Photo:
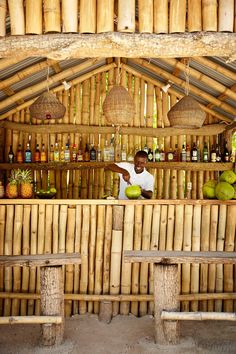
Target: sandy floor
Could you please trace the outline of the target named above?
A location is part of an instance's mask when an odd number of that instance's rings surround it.
[[[181,333],[182,335],[180,344],[176,346],[159,346],[154,344],[154,321],[152,316],[146,316],[141,318],[137,318],[133,316],[118,316],[112,319],[110,324],[99,322],[96,315],[79,316],[66,320],[65,329],[65,340],[62,345],[55,347],[44,347],[40,346],[40,325],[1,325],[0,338],[0,354],[30,354],[34,353],[39,354],[68,354],[66,353],[75,354],[147,354],[161,353],[168,354],[193,354],[197,353],[206,354],[211,353],[213,354],[236,353],[236,325],[232,322],[215,322],[211,321],[199,322],[181,322]]]

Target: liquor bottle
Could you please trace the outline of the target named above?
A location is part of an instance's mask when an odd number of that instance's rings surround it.
[[[114,161],[115,155],[115,151],[114,147],[113,140],[111,140],[110,147],[110,161]]]
[[[152,162],[153,160],[153,152],[151,148],[149,148],[148,151],[148,162]]]
[[[65,162],[70,162],[71,160],[70,155],[71,157],[69,146],[69,145],[67,142],[65,149]]]
[[[73,144],[72,148],[72,152],[71,157],[72,162],[76,162],[77,151],[76,144]]]
[[[181,160],[182,162],[186,162],[187,160],[187,154],[185,145],[183,143],[181,153]]]
[[[173,161],[178,162],[179,160],[179,153],[178,144],[175,144],[175,149],[173,153]]]
[[[54,161],[54,148],[52,143],[50,146],[49,157],[49,161],[52,162]]]
[[[12,147],[12,145],[10,145],[10,147],[8,155],[8,161],[9,163],[13,163],[14,161],[14,155]]]
[[[167,155],[167,161],[173,161],[174,157],[174,153],[173,152],[172,147],[170,147],[168,152]]]
[[[110,149],[108,145],[108,141],[106,139],[105,144],[103,151],[103,158],[105,162],[110,161]]]
[[[40,153],[39,144],[37,144],[36,147],[34,154],[34,162],[40,162]]]
[[[160,162],[160,153],[159,146],[157,145],[155,150],[154,157],[154,161],[156,162]]]
[[[100,147],[98,144],[97,153],[97,161],[100,162],[102,161],[102,152]]]
[[[32,153],[30,148],[30,144],[28,141],[27,146],[25,152],[25,162],[27,163],[31,163],[32,161]]]
[[[217,143],[216,145],[216,162],[221,162],[221,154],[220,147]]]
[[[166,156],[163,145],[161,145],[160,154],[160,160],[161,162],[165,162]]]
[[[90,154],[90,161],[96,161],[97,157],[97,153],[95,149],[93,144],[91,145]]]
[[[186,162],[191,162],[191,153],[189,145],[187,143],[186,148]]]
[[[63,145],[62,144],[60,151],[60,160],[61,162],[65,162],[65,150]]]
[[[212,147],[210,155],[211,162],[216,162],[216,151],[214,145],[212,145]]]
[[[223,157],[223,161],[225,162],[229,162],[230,160],[230,154],[227,146],[227,142],[226,140],[224,144]]]
[[[87,142],[86,145],[84,155],[84,160],[85,162],[89,162],[90,160],[90,154],[89,145]]]
[[[126,146],[123,144],[121,152],[121,161],[126,161],[127,159],[127,157]]]
[[[203,162],[208,162],[209,160],[209,153],[207,144],[205,141],[203,148],[202,154]]]
[[[17,163],[23,163],[23,155],[22,148],[21,144],[18,144],[17,154],[16,155],[16,159]]]
[[[58,143],[56,141],[54,149],[54,158],[53,156],[54,162],[59,162],[60,160],[60,155]]]
[[[82,144],[82,140],[80,137],[79,148],[78,146],[77,157],[76,155],[77,162],[79,162],[83,161],[83,151]]]
[[[45,145],[43,142],[40,156],[40,161],[43,162],[47,162],[47,158],[45,150]]]
[[[196,145],[196,143],[193,143],[193,145],[191,151],[191,162],[197,162],[197,157],[198,159],[197,153],[198,153]]]

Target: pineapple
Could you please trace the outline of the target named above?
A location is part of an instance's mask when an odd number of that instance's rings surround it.
[[[21,171],[20,180],[20,194],[22,198],[31,198],[33,194],[32,180],[31,171],[32,170],[23,170]]]
[[[17,170],[11,170],[11,173],[9,178],[8,179],[8,183],[6,187],[6,196],[9,198],[17,198],[18,196],[18,183],[19,171]]]

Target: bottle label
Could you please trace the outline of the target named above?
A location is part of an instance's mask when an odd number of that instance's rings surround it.
[[[216,162],[216,153],[212,153],[211,156],[211,162]]]
[[[9,154],[8,157],[9,163],[13,163],[14,157],[14,155],[13,154]]]
[[[172,152],[169,152],[168,155],[168,161],[173,161],[174,156]]]
[[[27,151],[25,153],[25,162],[31,162],[31,152]]]
[[[91,150],[90,153],[90,160],[92,161],[96,161],[96,151],[95,150]]]

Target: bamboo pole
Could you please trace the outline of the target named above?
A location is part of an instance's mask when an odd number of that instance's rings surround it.
[[[89,295],[94,293],[95,273],[95,265],[96,257],[95,259],[96,241],[97,220],[97,209],[96,205],[91,205],[90,227],[89,248],[89,253],[88,251],[89,256],[88,269],[88,291]],[[93,303],[89,301],[88,306],[88,312],[91,313],[93,312]]]
[[[202,15],[203,27],[203,31],[217,31],[217,0],[202,0]]]
[[[218,216],[218,212],[219,208],[216,204],[215,206],[211,206],[211,217],[210,228],[209,249],[211,251],[216,251],[217,249],[217,236]],[[209,293],[214,293],[216,288],[216,265],[210,263],[209,268],[208,289]],[[214,301],[210,300],[207,304],[208,308],[208,311],[212,312],[213,310],[214,312]]]
[[[134,205],[128,205],[125,207],[124,220],[124,226],[123,247],[123,251],[126,250],[131,250],[133,249],[134,217],[134,211],[135,213]],[[126,263],[122,262],[121,279],[121,293],[124,294],[130,294],[131,286],[131,267],[132,267],[131,263]],[[123,315],[128,315],[129,313],[130,307],[130,303],[128,302],[123,302],[120,306],[120,314]]]
[[[6,224],[6,207],[5,205],[1,205],[0,208],[0,255],[4,255],[4,239]],[[0,268],[0,291],[3,291],[4,289],[4,269],[2,265]],[[1,298],[0,303],[0,314],[2,317],[3,313],[3,301]]]
[[[152,216],[153,206],[149,205],[145,205],[144,208],[143,224],[142,237],[142,250],[150,250],[151,232]],[[148,292],[148,272],[149,268],[147,263],[142,263],[140,267],[140,294],[147,294]],[[141,302],[139,308],[139,316],[143,316],[147,314],[147,302]]]
[[[210,224],[210,217],[211,207],[209,206],[204,206],[202,207],[201,226],[201,243],[200,250],[203,251],[209,251],[209,244]],[[207,292],[208,280],[208,270],[209,266],[205,264],[201,264],[200,267],[200,292],[206,293]],[[207,309],[207,302],[205,301],[201,301],[200,304],[200,311],[206,311]]]
[[[142,33],[153,33],[153,0],[140,0],[138,1],[139,13],[139,32]]]
[[[219,0],[218,7],[218,31],[234,32],[234,14],[235,8],[234,10],[235,3],[234,5],[234,0]]]
[[[42,34],[43,29],[42,26],[42,0],[37,1],[31,0],[26,0],[25,6],[26,14],[26,34]],[[37,14],[37,16],[34,15]]]
[[[166,250],[173,250],[174,234],[174,228],[175,210],[175,206],[173,205],[169,205],[168,208],[167,228],[166,239]]]
[[[117,28],[118,32],[135,32],[135,0],[120,0],[118,3],[118,23]]]
[[[170,3],[170,12],[169,33],[181,32],[185,32],[186,16],[186,0],[178,1],[180,0],[171,0]]]
[[[62,5],[61,3],[62,9],[62,32],[67,33],[76,33],[78,30],[78,0],[69,0],[71,1],[66,0],[62,0]]]
[[[8,3],[9,13],[11,21],[11,35],[24,35],[25,33],[25,26],[24,7],[23,0],[8,0]]]
[[[60,15],[60,0],[44,0],[44,17],[45,33],[50,33],[61,32]]]
[[[101,0],[97,2],[97,33],[109,32],[113,32],[114,30],[114,0]]]
[[[201,5],[201,1],[197,0],[188,0],[188,32],[192,32],[201,31],[202,29],[202,16]]]
[[[168,33],[168,0],[154,0],[154,33]]]
[[[48,254],[52,253],[52,240],[53,238],[52,233],[53,215],[53,206],[51,205],[46,205],[46,210],[45,229],[45,235],[46,233],[44,248],[44,253],[48,253]]]
[[[45,209],[46,211],[45,205],[39,205],[38,214],[38,228],[37,247],[37,254],[42,254],[44,253],[45,235]],[[36,292],[39,293],[40,293],[40,269],[41,268],[37,267],[37,273]],[[40,302],[38,299],[35,303],[35,315],[40,315]]]
[[[105,230],[104,249],[104,253],[103,260],[104,258],[103,275],[103,294],[108,294],[109,292],[110,277],[111,257],[111,250],[112,230],[112,218],[113,210],[112,206],[108,205],[106,207],[105,226]]]
[[[96,31],[96,0],[80,0],[80,33],[95,33]]]
[[[81,228],[82,222],[82,207],[81,205],[77,205],[76,208],[76,216],[75,235],[75,247],[74,245],[75,252],[77,252],[81,253],[81,242],[82,226]],[[74,293],[77,294],[79,293],[80,277],[80,265],[75,265],[74,268]],[[73,301],[73,314],[77,314],[79,313],[78,308],[78,301]]]
[[[0,0],[0,37],[4,37],[6,34],[6,18],[7,8],[7,4],[6,0]]]
[[[120,290],[120,281],[121,265],[122,243],[123,218],[124,210],[124,206],[114,206],[113,209],[112,235],[111,256],[111,262],[110,285],[110,294],[115,295],[119,294]],[[117,302],[113,302],[113,316],[119,314],[119,305]]]
[[[175,321],[183,320],[201,320],[199,321],[208,320],[215,320],[219,321],[220,320],[225,321],[227,320],[232,321],[236,321],[235,314],[225,313],[218,313],[200,312],[196,313],[188,312],[190,313],[171,312],[163,311],[161,315],[161,319],[164,320],[177,320]]]

